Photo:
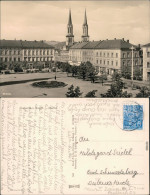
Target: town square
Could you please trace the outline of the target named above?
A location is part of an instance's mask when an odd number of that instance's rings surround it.
[[[76,97],[95,97],[99,98],[108,97],[123,97],[127,98],[134,97],[149,97],[150,93],[150,49],[149,30],[145,31],[144,40],[141,40],[142,36],[142,25],[147,29],[148,27],[148,11],[146,8],[147,2],[139,2],[137,7],[133,2],[127,4],[124,1],[119,3],[117,8],[109,6],[109,2],[104,3],[98,2],[90,2],[86,8],[83,3],[79,1],[80,9],[75,2],[68,2],[68,8],[62,6],[62,2],[58,4],[58,2],[29,2],[25,4],[22,2],[14,2],[18,8],[25,8],[32,4],[36,8],[35,13],[40,17],[46,9],[55,7],[55,12],[46,13],[44,16],[55,17],[56,23],[53,18],[46,24],[47,19],[42,18],[46,26],[50,26],[51,37],[45,39],[46,33],[44,32],[38,35],[33,31],[34,36],[26,29],[26,33],[21,30],[28,26],[31,28],[32,24],[38,18],[29,18],[26,14],[22,16],[22,20],[26,20],[25,24],[21,22],[18,16],[19,10],[13,14],[15,18],[14,27],[8,26],[11,10],[9,2],[2,2],[2,37],[0,41],[0,97],[51,97],[55,98]],[[112,33],[108,31],[108,27],[109,19],[105,18],[102,24],[102,18],[96,18],[102,14],[114,17],[114,24],[112,26]],[[113,13],[106,14],[102,9],[102,6],[111,11],[124,10],[124,15],[119,12],[121,19],[115,18]],[[139,10],[144,13],[145,21],[140,20],[138,24],[136,23],[136,13]],[[120,27],[114,25],[122,22],[124,23],[123,29],[126,30],[130,27],[130,32],[124,32]],[[61,6],[65,15],[62,20],[57,14]],[[138,28],[131,24],[133,19],[135,19],[133,23],[137,24],[140,30],[135,33],[132,32]],[[135,16],[126,8],[129,6],[135,10]],[[34,28],[41,29],[42,22],[39,22]],[[94,22],[101,25],[102,30],[96,28]],[[7,29],[12,28],[14,35],[8,33]],[[94,36],[96,40],[93,40],[94,33],[102,31],[102,37],[100,33]],[[95,6],[99,6],[94,15],[94,10]],[[77,25],[77,21],[81,22],[81,26]],[[74,15],[75,9],[79,15]],[[126,17],[127,12],[131,18]],[[33,36],[38,39],[33,41]],[[63,19],[62,26],[59,24]],[[54,27],[57,27],[54,33]],[[43,38],[41,41],[38,37]],[[123,39],[120,35],[124,35]],[[60,32],[60,27],[63,33]],[[20,21],[20,27],[18,24]]]

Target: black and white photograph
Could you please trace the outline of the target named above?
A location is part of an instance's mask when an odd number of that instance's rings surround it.
[[[87,98],[85,97],[98,98],[127,98],[150,97],[150,1],[146,0],[142,1],[131,1],[121,0],[119,1],[1,1],[1,22],[0,57],[0,97],[35,98],[63,98],[74,97]]]

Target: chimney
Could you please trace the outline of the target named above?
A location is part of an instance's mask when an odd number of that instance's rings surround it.
[[[129,43],[129,40],[126,41]]]

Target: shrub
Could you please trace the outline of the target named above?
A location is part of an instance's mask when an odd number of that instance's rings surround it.
[[[95,98],[96,97],[95,94],[97,91],[98,90],[94,90],[89,92],[84,96],[87,97],[91,97]]]
[[[66,97],[79,97],[83,94],[80,92],[80,88],[77,86],[75,89],[73,85],[72,85],[68,88],[68,92],[64,95],[66,95]]]

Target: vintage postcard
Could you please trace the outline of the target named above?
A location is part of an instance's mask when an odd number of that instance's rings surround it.
[[[89,97],[103,98],[104,97],[122,98],[150,97],[150,13],[150,0],[117,0],[103,1],[99,1],[1,1],[1,28],[0,51],[0,97],[33,98],[39,97],[42,98]]]
[[[140,195],[149,195],[149,99],[131,99],[127,102],[125,98],[121,99],[75,99],[73,102],[72,99],[45,99],[28,99],[20,98],[21,99],[1,98],[1,128],[1,194],[4,195],[51,195],[64,194],[68,195],[75,194],[96,194],[101,195],[109,194],[120,195],[124,194],[129,195],[135,194]]]
[[[1,13],[0,62],[0,129],[1,141],[0,146],[1,157],[0,161],[1,171],[0,194],[5,195],[76,195],[105,195],[109,194],[120,195],[149,195],[149,109],[150,83],[150,0],[132,1],[125,0],[91,1],[46,1],[0,1]]]

